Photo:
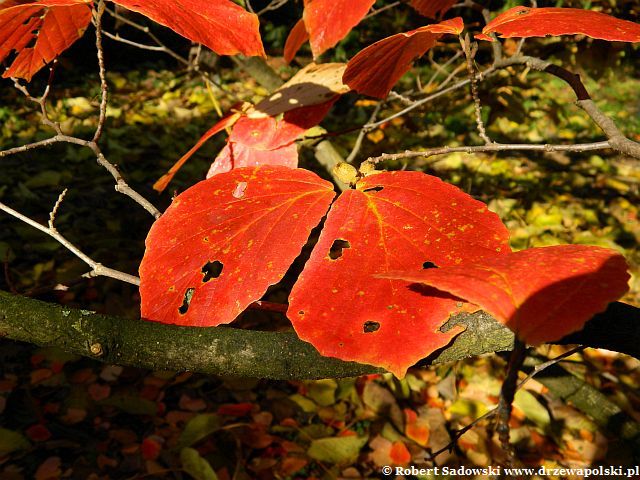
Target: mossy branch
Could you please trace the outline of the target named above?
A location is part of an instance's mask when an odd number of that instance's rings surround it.
[[[209,374],[278,379],[311,379],[353,376],[382,371],[374,367],[321,356],[311,345],[298,339],[294,333],[284,333],[243,330],[227,327],[202,328],[184,327],[104,315],[43,302],[0,291],[0,336],[43,346],[56,346],[68,352],[94,358],[104,362],[160,370],[186,370]],[[640,358],[640,309],[621,303],[612,303],[606,311],[594,317],[582,332],[571,335],[557,343],[575,343],[617,351]],[[421,362],[423,365],[453,361],[485,353],[510,350],[513,344],[513,334],[484,312],[456,316],[445,327],[455,323],[465,324],[467,329],[446,348]]]

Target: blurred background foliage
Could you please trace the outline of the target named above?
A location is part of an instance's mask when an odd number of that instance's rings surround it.
[[[297,478],[374,475],[393,452],[404,455],[399,441],[415,460],[448,441],[447,429],[459,427],[481,414],[494,403],[505,362],[498,356],[413,372],[402,383],[388,377],[318,382],[257,382],[125,369],[114,371],[87,360],[3,341],[0,404],[4,426],[32,446],[44,441],[27,428],[43,424],[59,442],[85,431],[68,446],[52,450],[60,465],[39,448],[19,449],[18,457],[0,457],[3,478],[29,478],[45,463],[62,471],[90,472],[98,478],[135,478],[142,473],[178,479],[195,459],[167,448],[196,446],[221,478]],[[638,218],[640,161],[610,151],[577,154],[539,153],[457,154],[385,164],[387,168],[421,170],[449,181],[490,205],[510,228],[514,249],[563,243],[580,243],[607,246],[625,254],[633,275],[630,292],[623,300],[640,307],[640,223]],[[150,187],[218,118],[217,105],[224,111],[239,101],[257,102],[269,93],[232,61],[209,54],[200,58],[217,85],[207,89],[199,75],[164,53],[144,51],[105,38],[110,101],[101,145],[107,158],[119,167],[127,181],[163,211],[174,194],[201,180],[226,139],[220,134],[206,144],[181,170],[165,194],[157,195]],[[95,161],[90,150],[65,143],[0,159],[0,200],[43,224],[62,189],[70,189],[56,219],[58,229],[91,257],[112,268],[136,274],[152,218],[126,197],[113,191],[113,180]],[[110,279],[81,279],[88,268],[49,237],[6,215],[0,215],[0,289],[134,319],[139,316],[139,299],[136,288]],[[507,69],[480,84],[483,114],[490,137],[504,143],[570,143],[602,140],[603,134],[574,103],[574,94],[561,80],[519,67]],[[595,102],[633,139],[640,142],[640,45],[609,43],[579,36],[530,40],[523,45],[524,53],[554,61],[581,75]],[[629,452],[586,416],[550,396],[534,381],[517,402],[515,420],[519,451],[530,464],[570,465],[629,460]],[[468,88],[461,89],[368,133],[356,160],[407,149],[479,144]],[[100,92],[91,30],[58,61],[48,112],[68,133],[89,139],[96,125]],[[637,360],[591,351],[573,357],[577,374],[638,420]],[[0,83],[0,150],[48,138],[52,133],[40,123],[39,111],[5,80]],[[362,23],[321,61],[346,61],[364,46],[391,34],[416,28],[426,21],[402,2]],[[265,13],[261,28],[271,67],[286,79],[312,58],[306,45],[290,67],[280,57],[287,33],[301,15],[302,1],[291,1],[278,10]],[[332,132],[348,132],[330,139],[346,158],[358,134],[351,129],[367,122],[377,102],[350,93],[341,98],[321,126]],[[437,71],[460,47],[448,39],[422,59],[394,90],[415,100],[432,93],[444,76]],[[470,431],[445,462],[470,465],[496,464],[500,457],[485,426]],[[557,1],[537,5],[590,8],[640,22],[640,5],[634,0]],[[128,18],[149,26],[171,49],[188,58],[194,47],[173,33],[132,14]],[[145,34],[105,16],[105,30],[147,44]],[[406,426],[412,416],[402,409],[414,410],[428,427],[432,440],[411,438]],[[263,314],[243,321],[255,328],[289,328],[285,319]],[[205,424],[203,437],[180,442],[185,423],[196,418]],[[213,420],[199,416],[228,404],[250,404]],[[480,14],[462,7],[449,13],[461,14],[469,27],[481,28]],[[302,147],[300,165],[322,173],[309,147]],[[388,100],[377,115],[382,119],[404,108],[402,101]],[[475,61],[483,68],[491,62],[490,46],[482,45]],[[40,73],[28,87],[33,95],[41,93],[48,74]],[[482,3],[494,13],[522,3],[489,1]],[[271,300],[285,301],[285,288],[271,290]],[[518,43],[507,39],[504,52],[514,53]],[[253,0],[251,5],[258,11],[269,2]],[[539,354],[560,353],[561,349],[544,347]],[[158,443],[159,455],[142,452]],[[330,456],[346,449],[350,454],[337,459]],[[461,68],[455,78],[464,79],[467,72]],[[233,428],[241,417],[241,434]]]

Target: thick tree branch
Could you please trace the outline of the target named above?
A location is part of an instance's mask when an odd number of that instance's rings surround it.
[[[42,345],[56,346],[70,352],[98,359],[105,362],[154,369],[185,370],[211,374],[280,379],[311,379],[352,376],[380,372],[378,368],[320,356],[311,345],[298,339],[295,334],[244,330],[227,327],[205,328],[184,327],[96,314],[0,292],[0,335],[12,339]],[[575,342],[589,346],[605,348],[640,357],[640,309],[621,303],[612,303],[606,312],[595,316],[583,331],[559,342]],[[513,343],[513,334],[486,314],[479,313],[454,317],[445,327],[458,323],[465,324],[468,328],[445,349],[424,360],[423,364],[449,362],[489,352],[511,350]]]

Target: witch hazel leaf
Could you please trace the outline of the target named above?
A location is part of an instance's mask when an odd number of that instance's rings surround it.
[[[195,42],[203,44],[220,55],[231,55],[240,54],[250,56],[265,56],[259,32],[259,20],[256,14],[248,12],[241,7],[229,0],[160,0],[150,1],[128,0],[110,0],[115,3],[128,9],[142,14],[160,24],[170,28],[179,34]]]
[[[410,0],[409,5],[422,15],[429,18],[434,18],[445,13],[455,4],[457,0]]]
[[[309,38],[303,19],[300,19],[294,26],[290,32],[285,42],[283,54],[284,60],[288,64],[292,61],[298,51]]]
[[[482,31],[483,36],[476,36],[476,38],[487,39],[489,33],[500,33],[502,38],[522,38],[582,34],[593,38],[611,41],[634,42],[640,42],[640,24],[616,18],[596,11],[570,8],[534,8],[519,6],[511,9],[499,15],[485,26]]]
[[[375,2],[375,0],[304,0],[303,20],[310,39],[311,48],[314,59],[325,51],[334,46],[348,34],[364,17]]]
[[[236,169],[200,182],[176,197],[170,207],[153,225],[146,240],[146,249],[140,268],[141,316],[149,320],[187,326],[213,326],[231,322],[254,301],[259,300],[269,286],[280,280],[307,240],[310,233],[325,213],[334,196],[333,186],[310,171],[275,166]]]
[[[30,81],[33,75],[74,43],[85,31],[91,19],[91,0],[42,0],[38,2],[20,4],[3,7],[0,3],[0,62],[7,58],[13,50],[18,53],[10,66],[3,74],[4,78],[16,77]]]
[[[534,248],[491,259],[422,271],[390,272],[383,277],[425,284],[476,304],[512,330],[526,343],[534,345],[557,340],[580,329],[595,314],[605,310],[608,304],[620,298],[628,289],[627,265],[623,257],[615,251],[599,247],[579,245],[563,245],[548,247]]]
[[[402,378],[409,366],[447,344],[460,330],[441,332],[440,328],[459,307],[455,298],[429,290],[430,296],[407,289],[405,282],[376,278],[372,275],[398,270],[419,270],[434,265],[439,267],[499,256],[509,252],[507,230],[498,217],[483,204],[451,185],[424,173],[398,171],[365,177],[357,182],[355,189],[345,191],[332,206],[319,240],[291,293],[287,314],[300,338],[311,343],[323,355],[380,366]]]
[[[453,34],[457,35],[462,32],[464,26],[461,18],[457,17],[440,23],[426,26],[407,32],[396,34],[381,40],[369,46],[361,51],[348,62],[347,67],[342,79],[345,84],[360,93],[379,98],[385,98],[393,86],[411,67],[413,61],[422,56],[435,45],[438,39],[444,34]]]

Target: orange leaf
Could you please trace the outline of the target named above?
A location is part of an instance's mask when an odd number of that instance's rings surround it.
[[[200,182],[176,197],[170,207],[153,225],[146,240],[146,250],[140,266],[141,317],[159,322],[193,326],[213,326],[231,322],[252,302],[260,299],[268,287],[281,279],[307,240],[310,233],[325,213],[334,195],[333,186],[310,171],[275,166],[236,169]]]
[[[32,76],[66,49],[82,36],[91,19],[91,0],[42,0],[38,2],[4,6],[0,5],[0,63],[14,50],[18,53],[12,64],[3,74],[3,78],[16,77],[30,81]]]
[[[142,14],[160,24],[170,28],[179,34],[195,42],[204,44],[219,55],[230,55],[241,54],[249,56],[265,56],[259,32],[259,21],[256,15],[248,12],[236,4],[228,0],[160,0],[150,1],[128,0],[111,0],[115,3],[128,9]]]
[[[499,15],[483,28],[482,33],[486,35],[490,33],[500,33],[502,38],[521,38],[582,34],[593,38],[611,41],[634,42],[640,42],[640,25],[636,23],[619,19],[603,13],[588,10],[569,8],[534,8],[518,6],[511,9]]]
[[[287,64],[291,62],[300,48],[309,38],[303,19],[300,19],[294,26],[287,37],[284,48],[284,59]]]
[[[497,216],[486,207],[457,188],[434,177],[417,172],[395,171],[366,177],[357,182],[356,189],[344,191],[331,208],[318,242],[290,295],[288,316],[300,338],[313,344],[322,355],[381,366],[401,377],[411,365],[449,342],[460,330],[441,332],[440,327],[457,308],[456,301],[449,296],[438,294],[427,296],[404,288],[401,282],[373,278],[374,274],[400,269],[419,269],[431,261],[439,266],[495,256],[508,251],[508,232]]]
[[[406,436],[420,445],[426,447],[428,443],[430,435],[429,423],[427,417],[420,416],[414,411],[410,409],[404,409],[406,421],[405,432]]]
[[[402,441],[397,441],[392,444],[389,455],[394,465],[404,465],[408,464],[411,460],[411,455],[406,446]]]
[[[464,28],[461,17],[426,26],[407,32],[396,34],[381,40],[362,50],[349,61],[343,77],[343,82],[360,93],[379,98],[384,98],[401,76],[409,70],[414,60],[420,57],[433,47],[442,34],[459,34]]]
[[[614,251],[604,248],[580,245],[562,245],[550,247],[534,248],[491,259],[428,270],[388,274],[383,277],[422,283],[452,294],[478,305],[516,333],[520,339],[531,345],[557,340],[570,333],[580,330],[593,315],[606,309],[609,303],[618,299],[628,290],[627,266],[623,257]]]
[[[376,0],[304,0],[303,20],[310,39],[312,53],[314,59],[328,49],[333,47],[351,31],[364,17]]]

